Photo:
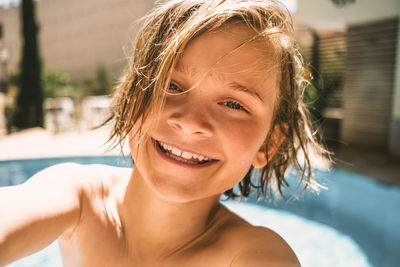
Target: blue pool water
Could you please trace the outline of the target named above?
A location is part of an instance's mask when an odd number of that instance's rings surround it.
[[[400,266],[400,232],[398,228],[400,224],[400,188],[379,183],[369,177],[339,169],[334,169],[329,172],[318,172],[316,177],[329,190],[323,190],[318,194],[308,191],[297,200],[288,201],[278,200],[272,202],[256,201],[254,196],[242,201],[222,201],[223,204],[246,219],[253,224],[266,226],[278,232],[290,245],[296,253],[304,267],[322,266],[389,267]],[[117,166],[126,166],[131,164],[125,162],[121,157],[111,156],[87,157],[59,158],[7,161],[0,162],[0,186],[18,184],[23,182],[39,170],[60,162],[75,162],[84,164],[101,163]],[[13,263],[8,267],[55,267],[62,266],[56,241],[47,248],[36,254]]]

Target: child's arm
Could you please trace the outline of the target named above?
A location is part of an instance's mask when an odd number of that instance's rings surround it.
[[[67,163],[53,166],[38,173],[31,178],[25,183],[20,185],[0,188],[0,267],[19,258],[33,253],[45,247],[55,240],[61,235],[69,229],[73,230],[78,224],[80,217],[80,203],[82,188],[83,166],[77,164]]]

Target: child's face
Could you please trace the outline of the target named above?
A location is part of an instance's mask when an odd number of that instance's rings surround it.
[[[146,136],[137,147],[138,137],[130,141],[131,150],[135,163],[135,167],[155,194],[167,200],[184,202],[219,195],[233,186],[242,179],[251,166],[262,167],[266,164],[265,152],[260,150],[270,128],[275,103],[277,96],[278,84],[276,72],[273,68],[272,52],[268,52],[258,44],[248,44],[229,54],[239,44],[254,34],[243,25],[231,24],[215,32],[203,34],[188,44],[174,71],[165,106],[156,125],[147,132]],[[151,117],[143,124],[144,129],[156,120]],[[194,86],[194,89],[182,94],[176,95]],[[225,55],[227,55],[215,65],[216,61]]]

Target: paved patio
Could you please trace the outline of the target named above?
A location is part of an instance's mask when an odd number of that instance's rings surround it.
[[[110,145],[105,143],[108,139],[110,130],[105,128],[90,131],[78,132],[73,132],[54,134],[41,128],[33,128],[9,135],[0,136],[0,160],[28,159],[35,158],[60,157],[79,156],[112,155],[120,154],[118,149],[107,151]]]

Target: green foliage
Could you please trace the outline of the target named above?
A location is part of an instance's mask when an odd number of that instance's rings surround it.
[[[109,95],[110,93],[112,84],[110,75],[106,67],[102,65],[98,66],[95,72],[85,83],[86,88],[88,95]]]
[[[19,87],[19,77],[20,75],[18,71],[15,71],[11,72],[8,76],[8,80],[10,84],[11,85],[15,85],[13,86]]]
[[[50,68],[46,68],[42,74],[41,81],[43,89],[43,98],[56,97],[64,97],[66,96],[71,97],[74,99],[77,97],[78,83],[72,80],[69,73],[61,70]],[[17,71],[10,73],[9,77],[10,84],[14,85],[19,87],[20,81],[20,73]]]
[[[326,105],[324,106],[335,107],[341,107],[341,94],[344,84],[345,60],[345,56],[342,54],[337,54],[333,55],[321,55],[321,62],[320,71],[322,76],[321,83],[320,87],[325,91],[324,94]]]
[[[42,109],[43,99],[41,73],[41,62],[37,39],[37,35],[39,30],[35,17],[35,6],[33,0],[23,0],[21,11],[23,41],[21,67],[21,74],[19,78],[19,90],[13,116],[12,123],[16,128],[21,129],[39,126],[43,127],[43,107]]]
[[[306,100],[307,103],[312,103],[318,98],[319,94],[318,90],[312,83],[308,86],[307,87],[305,91],[306,95],[307,102]]]
[[[352,4],[356,2],[356,0],[331,0],[336,6],[341,7],[342,7],[348,4]]]
[[[68,96],[73,98],[73,99],[77,97],[77,83],[73,82],[70,76],[67,72],[55,69],[45,69],[42,79],[43,83],[44,95],[45,98],[52,97],[63,97]]]
[[[305,101],[308,105],[310,111],[315,120],[321,120],[323,112],[326,107],[334,107],[336,108],[341,107],[342,100],[341,95],[344,83],[345,56],[341,54],[324,54],[318,53],[319,58],[318,61],[318,69],[313,66],[313,78],[308,86],[305,90]]]

